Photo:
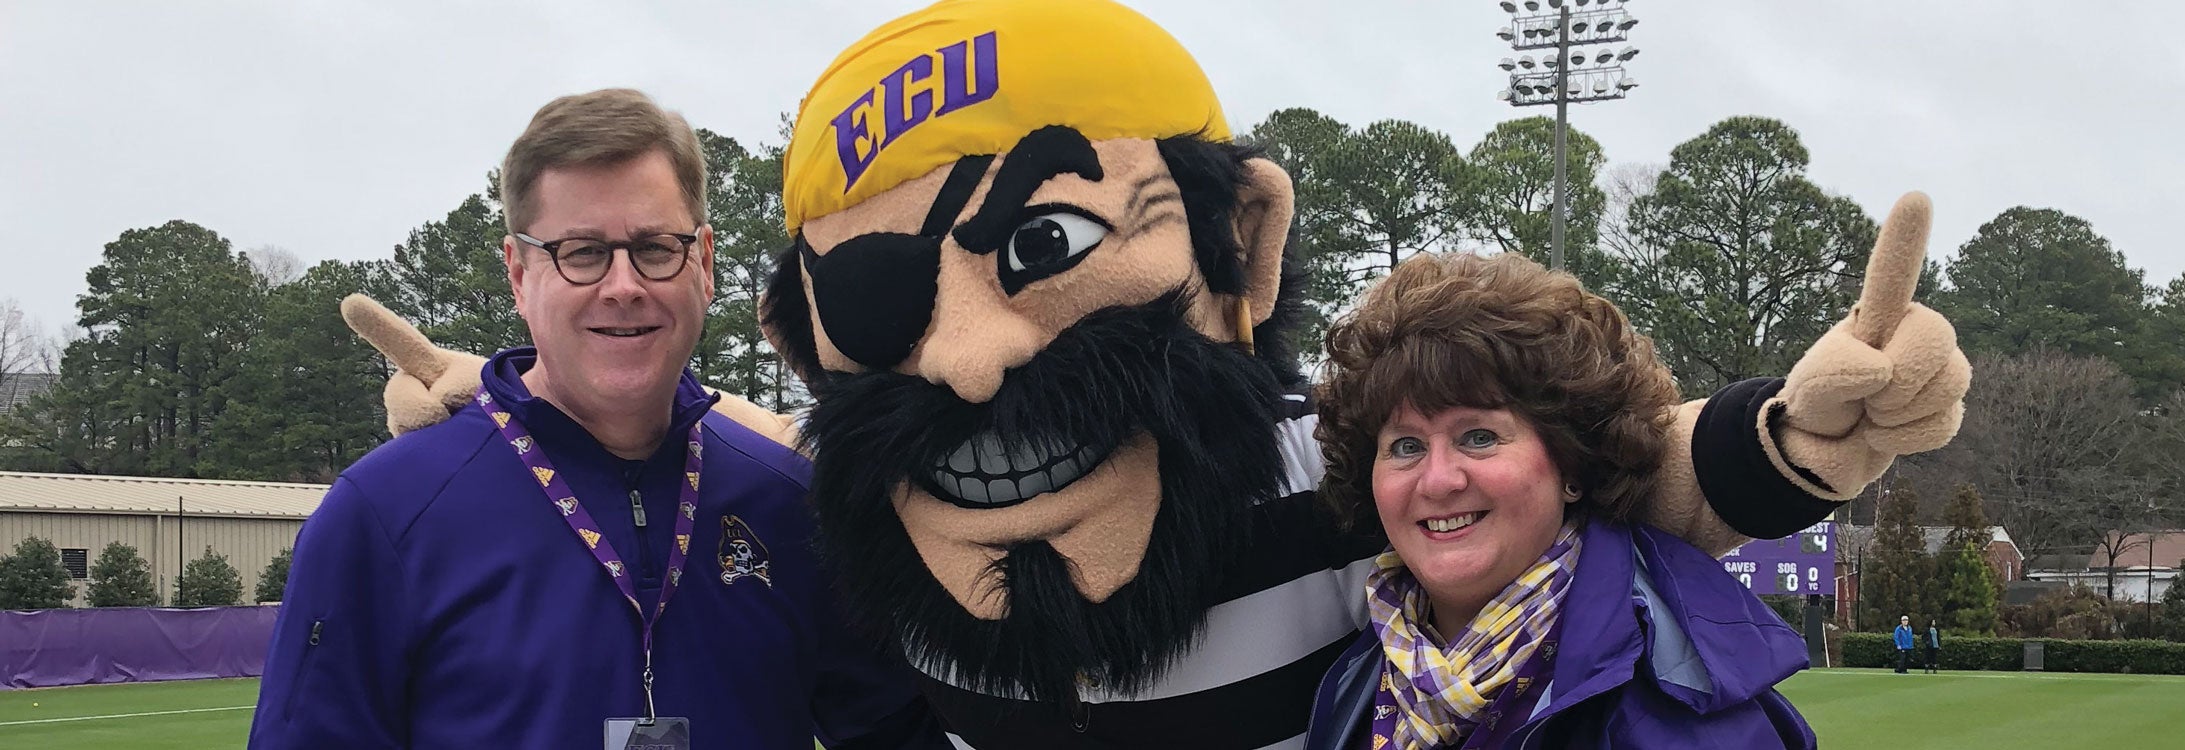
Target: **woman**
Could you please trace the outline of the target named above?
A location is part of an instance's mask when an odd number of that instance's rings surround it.
[[[1319,435],[1329,465],[1321,493],[1355,524],[1379,526],[1390,543],[1367,584],[1373,624],[1324,676],[1307,742],[1309,748],[1813,748],[1813,733],[1773,686],[1807,664],[1802,640],[1711,557],[1666,533],[1634,522],[1631,513],[1651,490],[1678,393],[1651,346],[1610,302],[1587,292],[1572,278],[1510,253],[1492,257],[1421,255],[1406,260],[1327,336],[1330,361],[1318,395]]]

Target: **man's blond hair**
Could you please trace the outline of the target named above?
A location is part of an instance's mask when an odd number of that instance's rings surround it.
[[[501,192],[509,232],[527,231],[537,212],[529,195],[543,171],[560,167],[613,165],[658,150],[667,154],[694,222],[706,223],[706,162],[694,131],[679,114],[661,109],[647,94],[631,89],[605,89],[587,93],[560,97],[541,107],[507,154],[501,170]]]

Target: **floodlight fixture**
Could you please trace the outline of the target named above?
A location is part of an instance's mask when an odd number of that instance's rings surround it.
[[[1496,93],[1498,99],[1519,107],[1552,104],[1556,106],[1554,201],[1551,218],[1552,268],[1563,269],[1567,214],[1568,104],[1620,99],[1639,84],[1620,65],[1635,58],[1639,50],[1628,45],[1613,50],[1603,45],[1625,42],[1625,34],[1638,23],[1629,13],[1627,0],[1500,0],[1499,7],[1515,16],[1495,34],[1517,51],[1540,50],[1541,54],[1499,59],[1498,66],[1511,77],[1508,87]],[[1550,11],[1541,12],[1543,1]]]

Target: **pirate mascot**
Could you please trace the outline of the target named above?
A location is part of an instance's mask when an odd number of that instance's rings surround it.
[[[1308,385],[1287,345],[1303,283],[1286,250],[1294,204],[1290,179],[1277,165],[1234,141],[1210,83],[1185,49],[1143,16],[1106,0],[948,0],[883,25],[837,57],[803,101],[785,157],[783,199],[793,245],[780,255],[762,320],[774,347],[808,384],[816,404],[798,423],[729,397],[718,408],[748,427],[804,450],[814,461],[813,504],[856,620],[903,649],[959,744],[982,748],[1168,747],[1296,747],[1323,671],[1366,622],[1365,576],[1384,543],[1344,534],[1313,498],[1323,468]],[[1781,538],[1820,519],[1872,481],[1895,456],[1937,447],[1955,432],[1969,371],[1946,321],[1909,301],[1910,284],[1893,282],[1908,316],[1858,314],[1822,339],[1786,379],[1749,380],[1662,417],[1676,425],[1647,520],[1718,556],[1750,538]],[[388,385],[389,426],[397,432],[440,421],[476,383],[476,356],[436,348],[367,299],[345,304],[351,323],[403,369]],[[1893,218],[1885,234],[1908,248],[1915,278],[1927,218],[1914,210]]]

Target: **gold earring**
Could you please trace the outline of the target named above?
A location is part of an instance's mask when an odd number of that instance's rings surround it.
[[[1249,299],[1239,295],[1236,299],[1236,318],[1238,333],[1238,340],[1244,347],[1248,354],[1256,354]]]

